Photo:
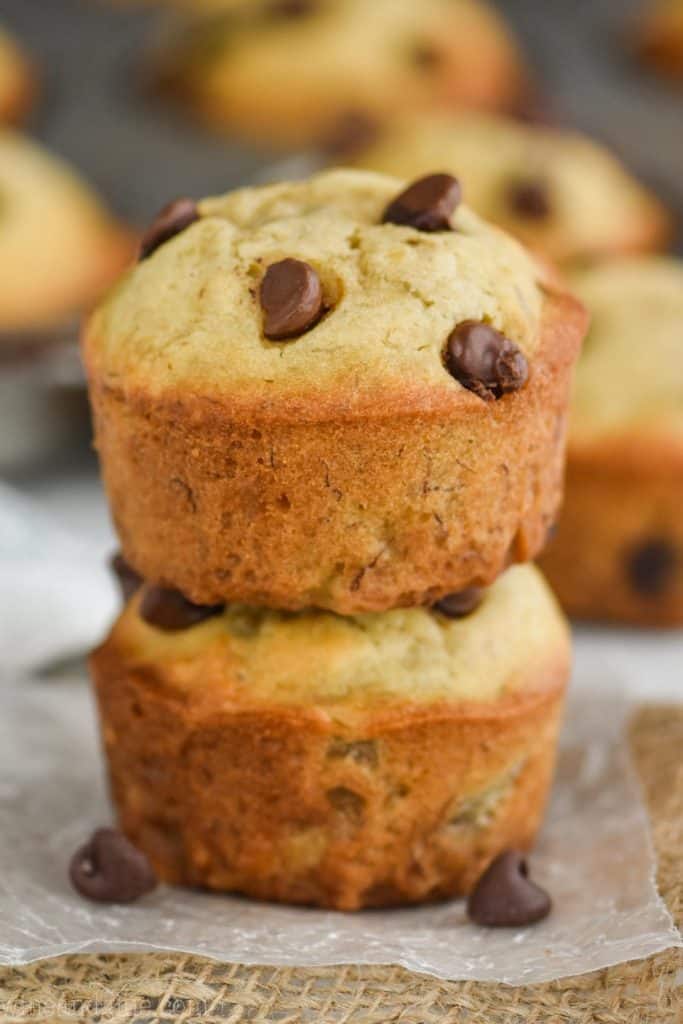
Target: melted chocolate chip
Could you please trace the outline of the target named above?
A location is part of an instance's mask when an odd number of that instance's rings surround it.
[[[383,215],[382,222],[408,226],[424,232],[451,230],[450,218],[461,200],[462,192],[458,180],[451,175],[439,173],[426,176],[414,182],[388,205]]]
[[[157,215],[153,222],[144,234],[140,244],[139,259],[141,261],[147,258],[158,248],[173,237],[181,232],[191,224],[199,219],[199,213],[196,203],[190,198],[179,198],[166,205]]]
[[[548,187],[542,180],[516,181],[510,185],[508,191],[508,202],[510,207],[516,215],[529,220],[539,220],[546,219],[550,215],[552,208]]]
[[[447,340],[444,358],[446,367],[453,377],[484,400],[498,399],[506,393],[520,389],[528,379],[528,366],[525,356],[517,346],[498,331],[486,323],[474,321],[463,321],[452,332]]]
[[[467,616],[477,608],[483,599],[484,593],[482,588],[472,587],[445,596],[432,606],[434,610],[449,618],[456,619]]]
[[[527,863],[521,853],[512,850],[503,853],[494,860],[478,881],[467,902],[467,914],[475,924],[492,927],[520,927],[540,921],[548,915],[552,905],[549,895],[529,879]]]
[[[640,544],[629,552],[626,565],[629,579],[634,590],[645,597],[657,597],[665,593],[674,580],[676,572],[676,550],[667,540],[653,539]]]
[[[319,320],[324,310],[324,303],[321,282],[315,270],[308,264],[299,260],[288,258],[273,264],[268,267],[261,283],[259,297],[264,316],[264,335],[271,340],[286,340],[306,332]]]
[[[139,613],[142,619],[149,624],[162,630],[171,632],[180,631],[196,625],[207,619],[222,614],[225,605],[215,605],[207,606],[195,604],[187,599],[177,590],[153,586],[147,586],[139,606]]]
[[[122,554],[118,552],[110,559],[110,567],[117,579],[122,596],[124,601],[128,601],[131,596],[139,589],[143,581],[141,576],[127,563]]]
[[[154,889],[157,883],[153,870],[145,854],[139,850],[119,831],[109,828],[96,829],[89,841],[75,852],[69,864],[69,875],[74,888],[83,896],[93,901],[112,903],[126,903],[134,901]]]

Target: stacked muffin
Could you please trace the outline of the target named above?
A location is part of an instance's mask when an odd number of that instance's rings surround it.
[[[144,240],[141,260],[90,319],[84,344],[103,475],[125,558],[126,608],[92,661],[113,793],[123,829],[165,879],[266,898],[346,909],[420,901],[466,892],[501,850],[528,847],[537,830],[552,774],[557,730],[570,655],[567,627],[537,570],[525,565],[543,546],[560,500],[569,387],[585,323],[583,308],[540,271],[522,247],[463,206],[456,179],[433,174],[410,185],[366,171],[332,171],[302,182],[247,189],[203,202],[180,201],[163,211]]]

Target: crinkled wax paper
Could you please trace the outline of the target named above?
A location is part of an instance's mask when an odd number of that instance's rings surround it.
[[[623,737],[627,710],[614,693],[599,698],[600,686],[582,688],[569,710],[551,809],[532,863],[534,877],[554,895],[554,912],[543,924],[517,931],[480,929],[466,922],[462,901],[416,909],[343,914],[254,903],[242,899],[162,887],[135,906],[109,906],[86,903],[70,887],[65,869],[71,854],[95,826],[111,822],[89,690],[83,678],[54,681],[29,679],[0,682],[0,962],[15,964],[74,951],[178,950],[235,962],[296,966],[344,963],[392,963],[447,979],[479,979],[515,984],[544,981],[651,954],[680,941],[655,887],[653,857],[641,795],[628,761]]]

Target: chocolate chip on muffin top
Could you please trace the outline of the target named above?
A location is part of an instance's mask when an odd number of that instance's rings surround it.
[[[438,173],[423,177],[414,182],[389,204],[384,213],[383,222],[409,226],[427,232],[451,230],[450,218],[461,200],[461,190],[457,179],[451,175]]]
[[[139,259],[143,260],[147,258],[159,247],[200,218],[196,203],[191,199],[184,197],[174,200],[163,207],[143,236],[140,245]]]
[[[315,270],[306,262],[290,258],[269,265],[260,287],[260,301],[264,316],[264,334],[271,340],[287,340],[308,330],[317,322],[324,310],[324,303],[321,282]]]

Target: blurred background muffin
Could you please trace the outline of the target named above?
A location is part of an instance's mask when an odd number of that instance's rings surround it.
[[[321,143],[341,145],[351,136],[363,135],[398,111],[460,105],[507,110],[521,103],[526,91],[526,78],[517,48],[504,24],[490,6],[477,0],[378,0],[249,0],[217,12],[211,18],[195,19],[179,27],[161,59],[161,85],[212,126],[257,141],[291,148]]]
[[[27,57],[14,38],[0,26],[0,124],[15,123],[22,118],[30,106],[35,90],[34,72]]]
[[[354,161],[359,166],[411,179],[436,168],[454,173],[462,184],[466,201],[481,215],[509,231],[533,249],[561,264],[573,264],[633,252],[647,251],[661,247],[673,233],[670,218],[658,198],[637,182],[605,147],[583,135],[520,122],[490,114],[434,112],[400,118],[386,128]]]
[[[540,562],[566,609],[575,616],[597,620],[610,619],[638,624],[683,625],[683,321],[683,262],[659,258],[613,262],[577,275],[573,283],[592,314],[592,324],[578,367],[571,420],[566,496],[557,534]]]
[[[64,318],[88,308],[123,268],[133,253],[134,243],[131,233],[120,225],[81,178],[60,159],[48,153],[36,143],[8,129],[0,130],[0,332],[15,331],[59,324]]]

